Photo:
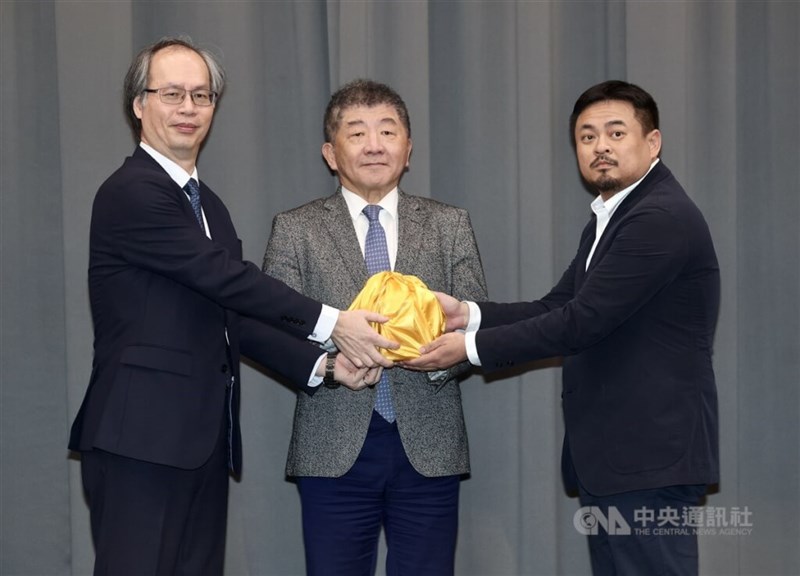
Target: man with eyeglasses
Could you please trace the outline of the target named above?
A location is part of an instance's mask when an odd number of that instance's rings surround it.
[[[196,164],[199,149],[210,128],[217,101],[223,90],[224,72],[214,56],[183,38],[166,38],[140,51],[125,79],[125,109],[140,146],[100,188],[94,201],[90,235],[89,288],[95,335],[93,371],[85,399],[73,425],[69,448],[81,453],[81,466],[96,553],[94,574],[223,574],[229,470],[238,475],[241,464],[238,368],[240,352],[289,378],[305,393],[313,394],[325,376],[356,390],[378,382],[383,367],[391,367],[375,347],[397,348],[397,344],[378,336],[367,322],[387,319],[365,311],[341,312],[309,299],[242,260],[241,244],[222,200],[199,180]],[[309,341],[324,342],[330,338],[342,353],[329,358]]]

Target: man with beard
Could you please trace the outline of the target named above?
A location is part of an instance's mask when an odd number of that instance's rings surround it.
[[[677,522],[704,497],[707,485],[719,482],[716,385],[712,365],[712,345],[719,304],[719,268],[706,220],[659,157],[662,145],[656,103],[646,91],[626,82],[608,81],[588,89],[576,102],[570,120],[579,167],[584,180],[599,193],[591,206],[595,215],[583,231],[575,258],[556,286],[539,301],[504,304],[461,302],[442,293],[439,297],[447,316],[447,330],[468,329],[466,334],[452,331],[421,350],[425,355],[404,364],[404,368],[435,369],[453,365],[465,359],[489,372],[546,357],[563,356],[563,402],[565,430],[562,470],[567,489],[579,493],[583,514],[625,519],[631,534],[610,534],[602,527],[587,528],[594,575],[698,574],[697,536],[687,523],[680,530],[635,531],[642,518],[671,518]]]

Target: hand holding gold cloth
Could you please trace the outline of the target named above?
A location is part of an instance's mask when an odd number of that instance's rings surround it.
[[[372,276],[350,306],[350,310],[361,309],[375,311],[391,319],[385,323],[372,325],[378,333],[388,339],[399,343],[400,347],[394,350],[380,349],[383,356],[392,361],[402,361],[420,357],[419,348],[431,342],[444,333],[446,318],[439,302],[435,296],[420,279],[414,276],[388,271],[383,271]]]

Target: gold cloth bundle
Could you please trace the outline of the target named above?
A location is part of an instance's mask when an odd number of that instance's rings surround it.
[[[372,276],[350,306],[349,310],[362,309],[374,311],[390,318],[385,324],[373,324],[379,334],[400,344],[400,348],[395,350],[381,349],[381,353],[391,361],[409,360],[419,356],[419,348],[423,345],[429,343],[444,333],[446,317],[436,297],[418,277],[384,270]]]

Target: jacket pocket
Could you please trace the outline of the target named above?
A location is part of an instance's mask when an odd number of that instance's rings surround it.
[[[192,357],[191,353],[184,351],[144,345],[132,345],[125,348],[120,359],[122,364],[137,366],[186,376],[192,375]]]

